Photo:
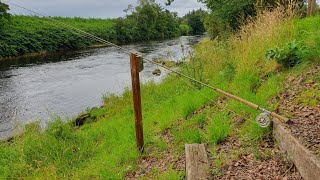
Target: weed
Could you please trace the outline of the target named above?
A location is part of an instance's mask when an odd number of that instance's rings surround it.
[[[269,49],[267,51],[266,56],[268,60],[273,59],[275,59],[280,65],[286,69],[289,68],[293,67],[301,63],[302,61],[301,55],[304,50],[304,47],[301,42],[295,40],[291,42],[284,45],[283,47],[279,48],[280,47]]]
[[[295,104],[302,104],[304,106],[310,106],[315,107],[319,105],[320,101],[320,90],[317,86],[316,88],[314,88],[301,92],[297,98],[294,101]]]
[[[217,144],[222,141],[229,135],[230,131],[230,118],[226,113],[220,112],[216,114],[215,114],[210,123],[208,126],[209,136],[209,141],[213,144]]]

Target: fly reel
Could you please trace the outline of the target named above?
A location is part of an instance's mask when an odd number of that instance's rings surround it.
[[[257,116],[256,121],[259,126],[263,128],[265,128],[269,126],[271,122],[271,120],[268,113],[261,113],[261,114]]]

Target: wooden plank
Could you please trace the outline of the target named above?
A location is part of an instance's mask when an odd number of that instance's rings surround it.
[[[133,96],[134,114],[135,123],[136,135],[136,142],[138,151],[142,153],[143,151],[144,144],[143,129],[142,116],[141,103],[140,84],[139,74],[140,70],[140,66],[139,57],[136,55],[132,53],[130,56],[131,77],[132,79],[132,90]]]
[[[285,152],[288,156],[294,163],[301,175],[305,180],[315,180],[320,179],[320,158],[314,154],[299,142],[296,138],[292,136],[289,129],[288,129],[277,120],[274,120],[273,127],[273,133],[276,140],[281,150]]]
[[[209,179],[209,168],[207,155],[204,144],[187,144],[185,145],[186,163],[186,174],[187,180],[202,180]]]

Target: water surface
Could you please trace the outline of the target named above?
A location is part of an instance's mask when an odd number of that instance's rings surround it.
[[[68,52],[46,56],[0,61],[0,138],[9,136],[15,132],[16,127],[33,121],[39,121],[43,127],[56,116],[65,117],[74,117],[88,108],[101,105],[102,101],[102,96],[107,93],[122,93],[125,87],[131,87],[131,81],[129,56],[125,54],[113,47],[104,47],[106,48],[89,49],[73,52]],[[160,58],[164,58],[174,60],[178,60],[182,58],[182,46],[188,49],[200,40],[202,36],[194,36],[190,37],[182,37],[175,39],[161,41],[145,42],[122,46],[128,49],[140,52],[149,59]],[[158,67],[146,62],[144,71],[140,75],[141,81],[146,82],[152,80],[159,81],[165,76],[166,72],[157,77],[152,75],[152,71]]]

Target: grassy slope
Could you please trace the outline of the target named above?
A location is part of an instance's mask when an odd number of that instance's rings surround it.
[[[131,103],[131,93],[128,89],[124,94],[118,97],[112,95],[105,97],[105,106],[99,109],[95,109],[90,112],[91,116],[96,122],[87,124],[77,130],[69,125],[64,124],[59,120],[51,124],[45,133],[40,133],[36,126],[29,126],[26,133],[8,142],[0,143],[0,177],[22,177],[30,179],[37,178],[95,178],[124,178],[129,166],[135,169],[138,156],[135,147],[135,136]],[[282,83],[288,75],[304,71],[308,66],[319,62],[319,53],[314,51],[304,58],[305,62],[296,68],[278,73],[276,62],[265,62],[265,53],[267,48],[278,46],[296,39],[305,41],[310,49],[320,50],[319,25],[320,17],[316,17],[299,20],[282,21],[279,17],[281,13],[277,12],[264,15],[260,15],[256,22],[247,24],[241,32],[241,38],[234,36],[223,42],[205,40],[196,47],[196,56],[205,66],[204,75],[210,84],[271,109],[276,105],[270,103],[271,98],[275,96],[281,91]],[[164,152],[168,145],[162,137],[163,133],[171,126],[178,126],[173,132],[174,140],[173,153],[183,151],[183,143],[208,143],[212,148],[232,131],[229,121],[234,115],[228,113],[227,109],[219,110],[215,106],[205,110],[198,115],[192,115],[194,111],[209,103],[211,98],[214,101],[222,97],[208,89],[198,90],[191,88],[174,75],[169,75],[161,84],[157,85],[151,82],[142,86],[143,115],[145,135],[146,155],[162,157],[159,152]],[[259,112],[232,100],[224,100],[226,107],[248,118],[240,132],[243,142],[253,145],[262,141],[263,136],[268,133],[270,129],[262,129],[255,124],[254,119]],[[154,175],[161,179],[177,179],[184,174],[172,170],[159,173],[155,170]],[[205,128],[198,128],[201,124]]]
[[[59,50],[83,48],[93,44],[95,42],[83,36],[60,27],[64,25],[58,24],[47,18],[30,16],[12,16],[11,21],[0,33],[0,58],[2,57],[22,55],[29,53],[36,53],[45,51],[52,52]],[[100,19],[68,18],[55,17],[55,19],[75,27],[83,30],[107,40],[112,41],[116,41],[116,34],[114,26],[114,19]]]

